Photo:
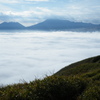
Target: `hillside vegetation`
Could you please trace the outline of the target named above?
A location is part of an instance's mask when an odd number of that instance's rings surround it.
[[[48,76],[41,80],[39,79],[37,79],[29,83],[26,82],[21,84],[20,83],[18,84],[9,85],[5,87],[1,87],[0,90],[0,100],[100,100],[100,56],[96,56],[98,57],[94,57],[69,65],[62,69],[58,72],[51,76]]]

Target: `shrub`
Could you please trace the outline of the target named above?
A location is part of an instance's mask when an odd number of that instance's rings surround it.
[[[51,76],[53,77],[48,77],[41,81],[39,81],[35,84],[34,85],[34,89],[32,90],[31,91],[33,95],[33,97],[32,95],[33,100],[62,100],[66,99],[71,100],[75,100],[76,97],[81,94],[82,90],[83,91],[85,87],[85,82],[82,80],[78,78],[73,78],[61,77],[57,77]]]
[[[95,86],[92,86],[85,90],[82,95],[81,95],[79,100],[100,100],[100,86],[93,85]],[[100,85],[100,84],[99,83],[99,85]]]
[[[75,77],[65,77],[51,76],[46,78],[45,78],[42,80],[36,80],[32,82],[31,82],[28,84],[19,85],[15,85],[7,87],[6,86],[5,92],[4,90],[0,99],[1,100],[66,100],[64,99],[71,100],[76,100],[76,99],[84,90],[86,86],[86,84],[82,79]]]

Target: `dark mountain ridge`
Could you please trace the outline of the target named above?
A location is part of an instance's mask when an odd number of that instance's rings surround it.
[[[4,22],[0,24],[0,30],[4,30],[9,29],[11,30],[16,29],[25,29],[25,26],[24,26],[17,22]]]
[[[100,25],[98,25],[90,23],[76,22],[74,22],[66,20],[51,19],[47,19],[49,20],[45,20],[44,22],[39,23],[35,25],[33,25],[29,27],[28,28],[28,29],[39,30],[58,30],[56,31],[60,30],[64,30],[67,31],[65,30],[70,31],[97,31],[95,30],[99,31],[100,29]]]
[[[5,22],[0,24],[0,29],[2,30],[9,29],[13,29],[11,30],[15,29],[19,29],[30,30],[36,30],[51,31],[100,31],[100,25],[89,23],[78,22],[74,22],[66,20],[53,19],[49,19],[47,20],[46,20],[42,22],[35,25],[34,25],[27,27],[24,26],[17,22],[8,22],[10,23]]]
[[[94,24],[88,23],[77,22],[73,22],[66,20],[60,20],[54,19],[50,19],[48,20],[47,20],[38,24],[28,27],[31,29],[33,28],[34,29],[48,29],[46,30],[50,29],[48,30],[52,29],[56,29],[58,30],[61,29],[65,29],[63,30],[67,29],[71,29],[82,28],[91,28],[99,26]]]

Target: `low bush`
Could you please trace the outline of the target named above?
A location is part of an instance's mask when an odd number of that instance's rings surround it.
[[[22,84],[10,86],[9,87],[5,87],[4,91],[2,91],[1,95],[0,100],[66,100],[64,99],[72,100],[76,100],[76,99],[84,90],[86,86],[86,84],[82,79],[75,77],[61,77],[55,76],[52,76],[45,78],[42,80],[36,80],[32,82],[28,83],[30,84],[26,84],[20,85]]]
[[[100,100],[100,86],[94,86],[96,85],[92,86],[85,90],[81,96],[80,95],[80,100]],[[100,85],[100,84],[99,83],[99,85]]]

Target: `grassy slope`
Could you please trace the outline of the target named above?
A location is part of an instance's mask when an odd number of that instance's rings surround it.
[[[62,69],[54,75],[47,77],[42,80],[35,80],[29,83],[18,84],[10,85],[5,87],[1,87],[0,90],[0,100],[100,100],[100,56],[96,56],[98,57],[93,57],[70,65]]]
[[[56,73],[56,75],[62,75],[66,76],[70,75],[83,74],[89,72],[93,70],[98,69],[100,68],[100,56],[98,56],[90,58],[77,62],[65,67]]]

